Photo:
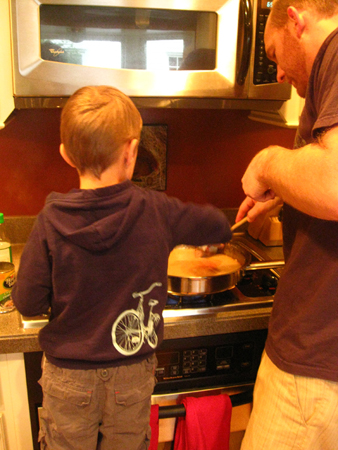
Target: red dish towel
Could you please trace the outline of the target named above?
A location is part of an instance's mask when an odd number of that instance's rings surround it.
[[[213,396],[207,396],[198,398],[192,397],[187,397],[182,401],[186,410],[186,414],[185,418],[178,418],[177,422],[175,435],[174,450],[229,450],[230,425],[232,408],[231,400],[228,395],[224,394]]]
[[[159,409],[159,405],[156,404],[151,406],[150,420],[151,432],[151,438],[150,445],[148,450],[157,450],[158,446],[159,428],[159,417],[158,413]]]

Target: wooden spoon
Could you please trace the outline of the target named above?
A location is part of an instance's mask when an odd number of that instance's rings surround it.
[[[248,219],[247,216],[243,218],[243,219],[231,226],[231,231],[233,231],[242,225],[247,222]]]

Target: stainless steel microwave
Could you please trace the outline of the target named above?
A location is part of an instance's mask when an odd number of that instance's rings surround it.
[[[273,2],[268,0],[29,0],[11,0],[11,6],[14,91],[16,105],[21,98],[27,103],[39,98],[44,103],[48,97],[52,103],[70,95],[81,86],[107,84],[118,88],[131,97],[140,101],[148,100],[148,105],[162,106],[185,100],[212,100],[222,102],[229,100],[266,100],[268,104],[281,106],[282,102],[290,97],[290,86],[276,83],[276,65],[266,58],[263,39],[265,23]]]

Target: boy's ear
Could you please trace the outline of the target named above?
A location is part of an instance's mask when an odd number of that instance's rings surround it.
[[[70,159],[67,154],[65,150],[64,144],[61,143],[59,149],[60,153],[62,157],[68,165],[69,165],[74,168],[75,168],[75,166],[73,162]]]
[[[127,165],[134,164],[135,161],[137,157],[138,147],[139,142],[137,139],[133,139],[126,144],[125,160],[127,164]]]

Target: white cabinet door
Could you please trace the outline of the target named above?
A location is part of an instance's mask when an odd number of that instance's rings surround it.
[[[5,442],[4,425],[4,414],[0,412],[0,450],[7,450],[7,448]]]
[[[17,353],[15,354],[4,354],[0,355],[0,414],[2,417],[3,430],[0,431],[3,435],[2,438],[4,450],[33,450],[33,445],[27,393],[26,378],[23,353]],[[1,444],[0,449],[2,450]]]
[[[6,119],[14,109],[13,89],[12,70],[11,45],[10,26],[9,0],[1,0],[0,3],[0,129],[3,128]]]

